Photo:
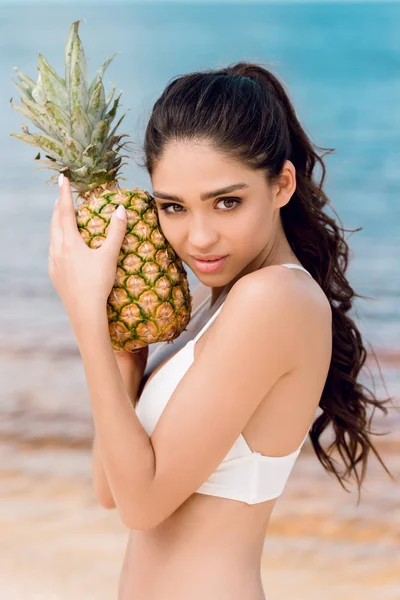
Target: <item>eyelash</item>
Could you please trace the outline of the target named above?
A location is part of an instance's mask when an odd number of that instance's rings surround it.
[[[225,201],[234,202],[237,204],[232,208],[222,211],[225,212],[229,212],[235,210],[239,204],[241,204],[242,201],[238,198],[233,198],[225,197],[220,199],[217,203]],[[181,213],[183,211],[173,212],[167,212],[167,209],[172,206],[178,206],[182,208],[181,205],[172,203],[167,203],[169,204],[164,204],[160,206],[160,210],[162,210],[168,215],[176,215]]]

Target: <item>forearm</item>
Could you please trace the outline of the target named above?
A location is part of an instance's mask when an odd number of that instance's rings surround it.
[[[94,492],[101,505],[108,510],[116,507],[104,467],[97,436],[95,431],[92,448],[92,477]],[[134,368],[132,361],[132,354],[125,352],[118,353],[114,349],[114,354],[116,358],[119,370],[132,405],[135,406],[137,398],[138,390],[141,384],[142,375],[141,374],[144,370],[146,361],[141,365],[141,369]]]
[[[114,355],[126,390],[130,399],[132,406],[135,407],[137,401],[138,391],[141,385],[143,375],[145,368],[147,357],[143,359],[132,355],[132,353],[126,352],[116,352],[114,349]]]
[[[92,477],[93,487],[95,495],[102,507],[108,509],[115,508],[115,502],[107,479],[96,434],[94,436],[92,448]]]
[[[129,395],[125,387],[110,340],[106,311],[93,318],[88,319],[82,327],[76,328],[78,345],[83,361],[92,409],[97,440],[106,475],[114,501],[123,522],[130,528],[140,527],[146,519],[145,510],[155,472],[155,460],[150,438],[137,417]],[[132,384],[131,394],[134,392],[134,376],[130,380]],[[131,369],[135,370],[135,365],[131,362]]]

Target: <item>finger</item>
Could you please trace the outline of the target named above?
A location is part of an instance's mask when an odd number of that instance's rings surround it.
[[[113,213],[108,227],[106,240],[102,243],[101,250],[104,253],[111,253],[117,261],[126,231],[126,224],[127,222],[126,211],[122,203]]]
[[[59,207],[62,231],[65,238],[71,238],[75,237],[80,238],[76,220],[75,210],[71,188],[69,180],[62,174],[60,174],[59,181],[60,194]]]

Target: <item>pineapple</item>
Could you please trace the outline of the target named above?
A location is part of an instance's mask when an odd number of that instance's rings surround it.
[[[107,301],[107,311],[111,343],[115,350],[134,352],[153,343],[164,341],[170,343],[184,331],[190,320],[192,303],[186,271],[180,259],[162,233],[153,197],[147,192],[136,187],[132,190],[118,186],[117,175],[124,155],[117,154],[128,142],[120,142],[127,134],[117,135],[116,131],[126,113],[119,120],[111,131],[111,124],[117,112],[120,94],[109,109],[115,90],[115,85],[106,100],[102,77],[115,54],[107,59],[89,87],[86,59],[78,33],[79,20],[70,26],[65,47],[65,79],[61,78],[40,53],[37,83],[14,68],[20,83],[13,82],[21,94],[21,105],[14,105],[11,98],[10,105],[44,133],[30,133],[26,125],[21,126],[23,133],[11,135],[33,146],[41,148],[48,160],[40,160],[40,151],[34,159],[46,165],[38,168],[58,171],[48,181],[57,183],[58,173],[64,173],[78,194],[74,205],[78,229],[85,243],[92,249],[100,247],[106,238],[111,216],[119,204],[123,204],[127,213],[127,231],[119,254],[115,282]]]

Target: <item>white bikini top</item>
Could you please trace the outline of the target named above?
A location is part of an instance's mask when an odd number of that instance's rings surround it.
[[[289,476],[308,434],[309,428],[300,445],[295,451],[288,455],[277,457],[270,457],[251,450],[241,433],[220,464],[203,484],[195,491],[198,493],[232,499],[249,504],[254,504],[278,497],[283,491]],[[224,303],[221,305],[194,338],[190,340],[160,368],[146,385],[135,408],[136,413],[143,427],[150,436],[175,389],[194,360],[194,348],[196,343],[218,315]],[[299,265],[287,263],[280,266],[300,269],[311,275],[306,269]]]

